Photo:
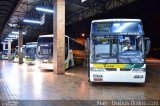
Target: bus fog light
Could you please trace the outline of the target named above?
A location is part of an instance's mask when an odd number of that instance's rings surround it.
[[[102,68],[97,68],[93,67],[92,66],[91,71],[104,71],[104,69]]]
[[[133,72],[145,72],[145,69],[143,68],[135,68],[134,67]]]

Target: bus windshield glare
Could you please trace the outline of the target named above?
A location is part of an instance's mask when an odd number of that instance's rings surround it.
[[[96,22],[98,23],[93,23],[92,30],[93,33],[131,33],[129,32],[137,33],[135,32],[139,33],[142,33],[143,31],[142,24],[139,22]]]

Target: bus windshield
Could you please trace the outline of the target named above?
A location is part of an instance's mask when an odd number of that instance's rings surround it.
[[[53,37],[49,37],[48,36],[44,37],[39,37],[38,40],[38,55],[43,58],[46,59],[52,58],[53,56]]]
[[[25,55],[30,58],[35,58],[36,52],[36,47],[31,47],[33,48],[25,48]]]
[[[53,57],[53,44],[48,45],[48,47],[46,44],[42,44],[40,45],[40,49],[39,56],[40,54],[43,58],[48,59],[52,57]]]
[[[144,53],[143,36],[133,35],[134,36],[120,35],[114,36],[93,36],[92,39],[91,58],[91,62],[98,63],[143,63],[144,61]]]

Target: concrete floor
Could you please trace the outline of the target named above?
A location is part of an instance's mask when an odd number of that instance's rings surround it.
[[[147,79],[145,85],[143,86],[135,84],[113,83],[103,83],[91,85],[88,81],[87,78],[87,73],[84,68],[78,67],[67,71],[65,75],[57,75],[52,73],[54,72],[50,71],[41,71],[35,66],[19,65],[16,63],[11,63],[7,61],[3,60],[4,61],[0,61],[0,100],[34,100],[114,100],[130,100],[136,99],[153,100],[160,100],[160,64],[149,64],[147,68]]]

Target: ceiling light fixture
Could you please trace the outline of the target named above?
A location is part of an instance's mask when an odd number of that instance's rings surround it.
[[[23,22],[32,23],[37,24],[41,24],[41,21],[34,20],[24,19]]]
[[[36,10],[46,12],[51,13],[55,12],[51,9],[49,9],[40,7],[36,7]]]

